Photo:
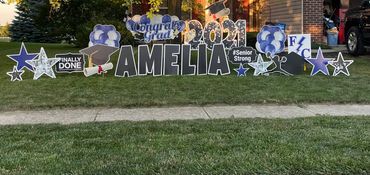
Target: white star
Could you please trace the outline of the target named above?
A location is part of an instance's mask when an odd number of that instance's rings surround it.
[[[346,76],[350,76],[350,74],[348,68],[354,61],[352,60],[344,60],[343,56],[341,52],[339,52],[338,58],[334,61],[329,61],[328,63],[335,68],[333,75],[334,76],[336,76],[340,74],[341,73],[345,74]]]
[[[273,61],[265,62],[264,61],[260,53],[258,56],[257,62],[249,63],[248,64],[255,69],[254,74],[254,76],[257,76],[262,75],[268,72],[268,70],[267,70],[269,66],[273,64]]]
[[[34,60],[27,61],[27,63],[31,65],[35,68],[34,77],[33,79],[36,80],[38,79],[44,74],[52,78],[56,78],[56,77],[52,68],[59,60],[60,62],[60,58],[50,58],[49,60],[45,52],[44,48],[41,48],[40,51],[38,59]]]

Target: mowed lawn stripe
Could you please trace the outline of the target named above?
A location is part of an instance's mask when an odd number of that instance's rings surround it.
[[[96,123],[72,125],[58,125],[8,126],[0,127],[0,174],[7,174],[370,174],[370,117],[318,117],[287,120],[279,119],[270,120],[266,119],[242,119],[181,121],[151,122],[130,122]]]

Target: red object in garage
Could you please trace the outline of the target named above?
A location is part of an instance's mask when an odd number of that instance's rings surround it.
[[[348,9],[339,9],[340,24],[339,27],[339,37],[338,35],[339,43],[341,44],[345,44],[345,31],[346,33],[345,28],[345,16]]]

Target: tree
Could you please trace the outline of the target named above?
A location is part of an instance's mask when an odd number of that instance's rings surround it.
[[[205,20],[204,11],[205,8],[202,3],[201,3],[196,0],[182,0],[182,7],[181,7],[183,15],[182,14],[182,19],[196,19],[204,23]],[[194,13],[197,16],[193,16]],[[183,16],[186,15],[188,16]]]
[[[127,44],[133,44],[134,40],[131,34],[126,29],[122,20],[126,14],[127,7],[123,6],[118,2],[110,0],[95,0],[91,1],[81,0],[60,0],[58,9],[53,9],[51,16],[56,23],[55,31],[59,33],[59,36],[62,36],[64,40],[71,42],[75,44],[80,47],[86,47],[89,41],[89,35],[93,29],[96,24],[110,24],[115,26],[117,30],[121,33],[122,39],[121,38],[122,43]]]
[[[149,0],[149,4],[151,5],[151,8],[149,12],[148,11],[148,16],[151,17],[154,13],[159,12],[159,8],[162,3],[162,0]],[[133,4],[134,3],[140,3],[140,0],[110,0],[111,2],[121,4],[121,6],[123,6],[128,7],[128,6]],[[59,8],[62,2],[67,2],[71,0],[49,0],[51,5],[55,8]],[[25,0],[9,0],[6,2],[11,3],[16,3],[18,4]]]
[[[9,29],[12,41],[38,42],[56,42],[56,37],[52,36],[50,31],[53,28],[49,25],[50,23],[48,16],[50,5],[48,0],[25,0],[17,4],[17,15],[13,21],[13,22]]]
[[[44,36],[56,36],[60,39],[73,42],[81,47],[86,46],[88,42],[89,35],[95,24],[113,24],[121,31],[123,42],[133,42],[132,36],[130,34],[124,27],[122,20],[126,14],[125,13],[128,6],[134,3],[140,3],[142,0],[94,0],[90,1],[82,0],[40,0],[43,2],[48,4],[50,8],[45,11],[40,9],[29,11],[30,1],[38,1],[36,0],[8,0],[7,3],[18,3],[17,8],[20,8],[18,14],[11,30],[12,32],[12,37],[14,41],[25,41],[38,42],[43,41],[48,42]],[[148,0],[151,7],[147,15],[151,17],[153,13],[157,13],[162,2],[162,0]],[[45,29],[37,26],[50,26]],[[38,17],[35,13],[39,13]]]

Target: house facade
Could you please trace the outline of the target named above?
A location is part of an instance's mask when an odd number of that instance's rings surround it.
[[[311,34],[313,42],[322,43],[326,41],[325,36],[326,33],[323,18],[325,14],[336,21],[343,39],[343,32],[340,28],[343,23],[344,14],[349,0],[226,0],[226,6],[231,9],[231,14],[228,16],[234,20],[241,19],[246,19],[248,25],[247,32],[256,32],[264,25],[268,23],[281,23],[286,24],[286,33],[291,34]],[[183,19],[199,19],[205,22],[211,20],[210,15],[204,9],[209,5],[208,0],[183,0],[183,4],[193,6],[195,7],[182,11],[181,15]],[[176,1],[164,0],[161,9],[161,13],[167,13],[176,15],[179,14],[175,7]],[[143,0],[142,4],[133,6],[132,11],[135,14],[144,14],[150,7],[145,0]]]

